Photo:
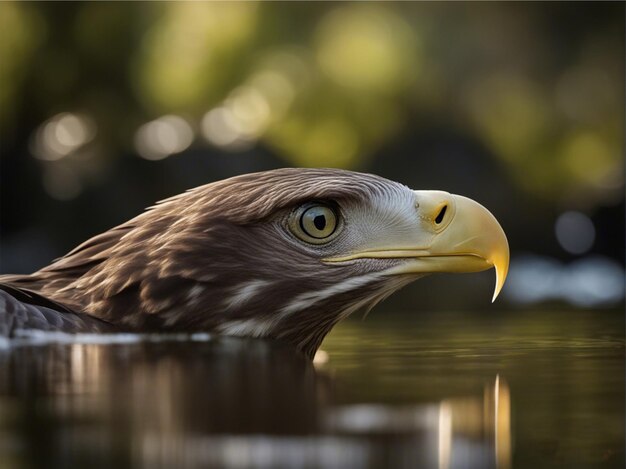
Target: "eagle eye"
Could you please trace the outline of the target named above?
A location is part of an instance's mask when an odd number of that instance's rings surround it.
[[[293,213],[289,224],[292,232],[299,238],[304,241],[314,244],[322,244],[330,241],[337,230],[339,223],[338,215],[334,208],[327,204],[319,203],[312,203],[301,206]]]

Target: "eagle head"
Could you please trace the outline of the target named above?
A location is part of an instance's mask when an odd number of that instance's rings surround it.
[[[286,340],[311,357],[333,325],[356,310],[367,309],[415,279],[433,272],[474,272],[496,267],[495,298],[504,284],[510,258],[506,236],[495,218],[482,206],[468,198],[439,191],[417,191],[378,176],[333,169],[302,169],[290,168],[239,176],[199,187],[162,202],[132,220],[88,240],[61,259],[30,276],[30,288],[71,309],[99,318],[127,331],[207,331],[226,335],[264,337]]]

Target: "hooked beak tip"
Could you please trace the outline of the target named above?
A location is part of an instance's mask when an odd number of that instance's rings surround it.
[[[505,261],[495,262],[493,263],[496,273],[496,280],[494,292],[492,299],[492,303],[494,303],[496,299],[499,295],[504,285],[507,276],[508,270],[508,259]]]

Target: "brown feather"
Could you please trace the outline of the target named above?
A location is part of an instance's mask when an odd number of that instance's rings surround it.
[[[180,331],[213,330],[243,321],[268,325],[267,336],[287,339],[310,356],[316,350],[323,337],[352,305],[374,303],[400,286],[381,279],[315,304],[308,310],[277,319],[279,310],[295,298],[336,285],[346,280],[348,271],[323,264],[310,250],[297,244],[280,230],[281,222],[298,204],[313,200],[329,200],[365,204],[373,197],[406,190],[404,186],[376,176],[339,170],[287,168],[268,172],[244,175],[196,188],[161,202],[130,221],[92,238],[48,266],[30,275],[0,276],[1,283],[33,291],[74,311],[88,314],[127,330],[176,330]],[[267,281],[269,291],[254,296],[235,308],[227,302],[247,285],[251,289]],[[350,275],[367,273],[367,264],[358,264],[349,271]]]

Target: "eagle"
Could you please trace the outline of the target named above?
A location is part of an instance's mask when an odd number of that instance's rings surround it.
[[[509,260],[509,246],[503,230],[490,211],[471,199],[441,191],[419,191],[376,175],[333,169],[286,168],[242,175],[200,186],[158,203],[133,219],[89,239],[49,265],[29,275],[0,275],[0,335],[11,336],[28,329],[70,332],[206,332],[218,335],[266,338],[288,342],[311,358],[334,325],[357,310],[368,310],[395,291],[424,275],[440,272],[476,272],[496,267],[495,299],[505,282]]]

